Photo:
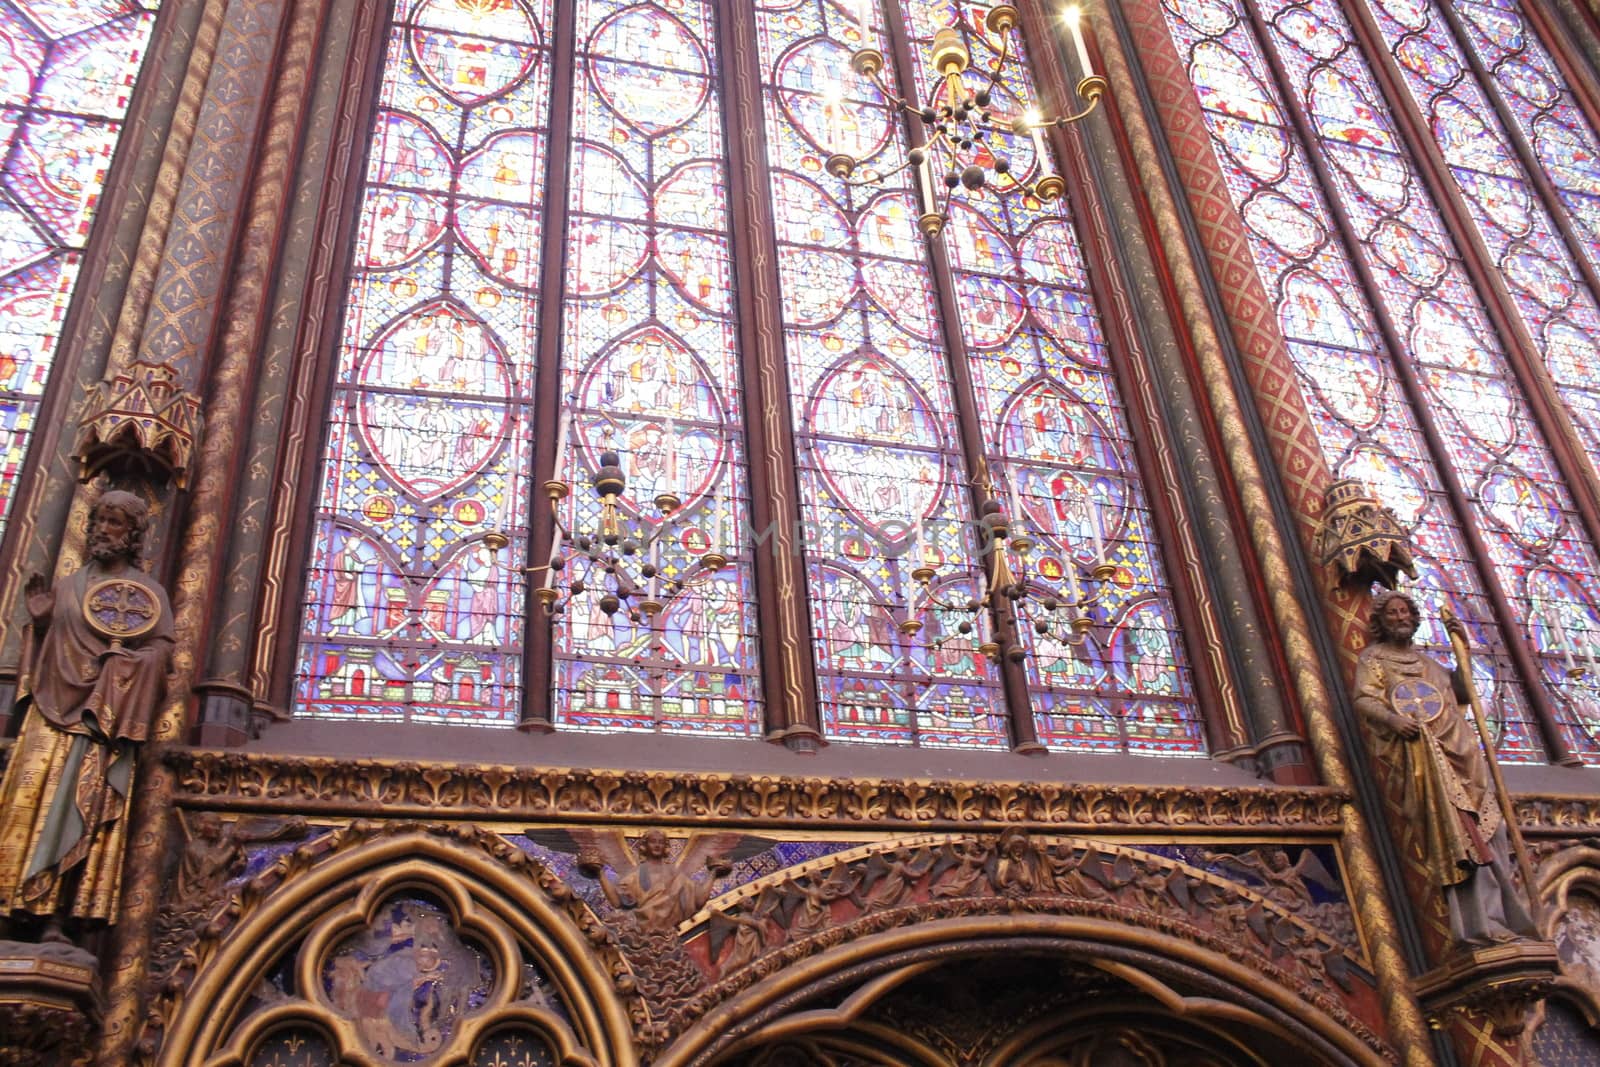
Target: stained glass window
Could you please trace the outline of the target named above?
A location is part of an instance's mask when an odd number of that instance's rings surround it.
[[[1565,739],[1580,753],[1599,749],[1581,715],[1562,699],[1564,658],[1559,635],[1577,622],[1566,614],[1583,584],[1592,586],[1598,569],[1547,447],[1515,386],[1507,360],[1456,248],[1396,132],[1393,121],[1336,3],[1263,3],[1272,40],[1258,41],[1241,7],[1232,0],[1165,0],[1171,29],[1186,58],[1234,199],[1247,226],[1258,267],[1271,293],[1330,465],[1337,474],[1365,479],[1411,530],[1419,552],[1420,586],[1431,607],[1448,603],[1467,621],[1484,653],[1473,660],[1480,688],[1502,714],[1498,746],[1503,759],[1538,760],[1543,753],[1522,686],[1542,684],[1557,706]],[[1541,656],[1543,678],[1517,679],[1485,597],[1486,567],[1505,589],[1515,625]],[[1309,147],[1292,132],[1285,102],[1271,83],[1263,48],[1273,49],[1316,133]],[[1475,560],[1443,490],[1440,461],[1462,486],[1489,558]],[[1332,188],[1319,192],[1307,150],[1318,152],[1332,176]],[[1346,214],[1358,245],[1352,249],[1338,236],[1334,208]],[[1397,370],[1404,365],[1416,379],[1423,409],[1414,406]],[[1421,432],[1423,418],[1432,420],[1444,453],[1435,457]],[[1418,639],[1443,649],[1443,630],[1430,617]],[[1376,292],[1364,292],[1353,256],[1359,256],[1376,283]],[[1385,344],[1378,311],[1385,313],[1403,350]]]
[[[531,405],[537,326],[544,136],[549,96],[548,8],[516,0],[398,0],[374,125],[340,349],[299,662],[298,707],[316,716],[514,724],[521,702],[522,588],[531,459]],[[511,544],[497,553],[483,537],[505,531]]]
[[[1396,56],[1407,88],[1422,112],[1542,360],[1568,408],[1591,460],[1600,465],[1600,306],[1551,215],[1524,172],[1513,143],[1486,93],[1497,92],[1528,139],[1561,199],[1561,210],[1571,219],[1579,250],[1593,264],[1598,251],[1595,204],[1585,187],[1596,190],[1595,137],[1515,3],[1461,4],[1462,28],[1496,83],[1481,87],[1470,73],[1468,60],[1441,11],[1433,4],[1371,3],[1379,28]],[[1530,580],[1529,595],[1548,634],[1553,661],[1600,657],[1600,618],[1590,583],[1561,571],[1574,560],[1570,553],[1553,552],[1544,569]],[[1559,688],[1591,730],[1600,730],[1599,671],[1590,673],[1578,686],[1564,680],[1562,668],[1552,661],[1546,669],[1566,683]]]
[[[1116,568],[1111,580],[1095,584],[1094,627],[1077,642],[1035,633],[1027,601],[1022,601],[1019,635],[1023,643],[1038,737],[1050,747],[1204,754],[1204,742],[1167,582],[1155,550],[1150,514],[1135,466],[1127,418],[1118,394],[1073,221],[1062,200],[1052,206],[1001,193],[1058,168],[1053,159],[1037,160],[1033,138],[1006,130],[991,136],[991,152],[1005,154],[1011,166],[994,187],[956,201],[944,239],[953,261],[961,330],[997,493],[1041,545],[1035,571],[1051,584],[1039,596],[1072,592],[1075,577],[1104,561]],[[919,97],[934,106],[943,106],[947,90],[929,62],[933,35],[945,25],[958,25],[980,70],[999,55],[1001,45],[984,30],[985,5],[913,0],[908,9]],[[997,101],[1009,119],[1021,117],[1025,104],[1004,92]],[[1010,84],[1036,100],[1039,94],[1025,74]]]
[[[0,530],[5,520],[59,339],[60,326],[73,292],[88,234],[155,18],[154,0],[98,0],[71,4],[58,0],[0,0],[0,217]]]
[[[947,353],[940,337],[936,292],[916,220],[920,209],[904,169],[905,133],[899,119],[871,82],[850,71],[849,54],[862,43],[858,13],[821,0],[758,3],[758,32],[789,371],[806,537],[807,565],[823,726],[829,736],[845,740],[997,747],[1007,744],[1004,703],[997,678],[977,651],[987,633],[946,634],[934,627],[913,641],[898,628],[913,608],[916,555],[934,562],[972,559],[971,500],[966,493]],[[823,162],[840,151],[889,176],[882,186],[855,187],[824,171]],[[976,572],[950,568],[942,597],[965,600],[975,593]],[[874,48],[887,49],[878,16],[869,27]]]
[[[763,729],[745,429],[756,396],[742,380],[735,248],[723,117],[736,90],[762,114],[760,164],[774,207],[777,275],[821,720],[831,740],[999,749],[1009,743],[1008,710],[997,670],[979,651],[991,632],[981,613],[966,633],[951,616],[929,612],[919,636],[905,626],[916,604],[916,562],[939,565],[939,598],[960,605],[980,593],[980,554],[955,390],[973,377],[994,491],[1046,545],[1037,571],[1058,584],[1100,544],[1117,571],[1088,640],[1070,645],[1025,635],[1040,731],[1056,747],[1198,754],[1204,751],[1187,667],[1071,216],[1035,202],[960,201],[945,238],[958,263],[953,278],[934,269],[907,171],[904,120],[848,62],[862,38],[862,9],[819,0],[761,0],[754,5],[759,85],[723,78],[717,57],[727,49],[712,0],[573,0],[550,9],[513,0],[403,0],[395,15],[350,282],[300,657],[301,714],[507,725],[520,719],[529,490],[550,475],[529,469],[536,435],[558,434],[559,476],[576,488],[559,506],[565,529],[594,530],[599,506],[588,486],[604,452],[616,452],[626,480],[622,518],[642,534],[658,528],[657,493],[679,498],[672,536],[650,551],[667,605],[658,618],[606,610],[596,589],[575,593],[554,620],[552,720],[559,729],[749,735]],[[532,423],[541,300],[557,301],[560,409],[555,427]],[[572,18],[571,113],[546,115],[552,84],[551,21]],[[941,26],[983,14],[923,5],[904,10],[919,44]],[[888,178],[878,185],[847,182],[826,172],[823,160],[842,150]],[[546,133],[570,125],[568,163],[544,189]],[[564,233],[544,235],[546,200],[564,204]],[[1017,175],[1034,167],[1029,138],[1016,136]],[[713,546],[733,559],[718,571],[697,564]],[[542,243],[564,248],[561,263],[541,264]],[[880,14],[866,31],[887,52]]]
[[[660,728],[708,733],[758,733],[762,723],[749,560],[716,571],[694,565],[711,547],[733,558],[747,512],[739,367],[732,293],[720,90],[711,68],[718,41],[708,0],[687,0],[660,7],[619,0],[577,0],[580,77],[575,80],[562,358],[565,392],[573,398],[575,445],[565,477],[583,486],[607,450],[617,451],[628,485],[622,506],[629,519],[652,529],[662,514],[651,503],[666,491],[683,501],[653,559],[660,570],[656,592],[666,606],[658,618],[603,610],[599,589],[574,597],[557,635],[556,723],[593,730]],[[596,530],[600,506],[592,493],[578,492],[567,499],[568,529]]]

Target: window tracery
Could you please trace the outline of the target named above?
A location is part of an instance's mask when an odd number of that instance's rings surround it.
[[[528,509],[547,473],[530,470],[534,434],[559,434],[557,477],[579,488],[559,504],[567,529],[593,525],[587,482],[603,450],[617,451],[629,483],[622,510],[647,531],[656,492],[679,495],[682,539],[664,547],[661,575],[691,574],[654,624],[575,595],[555,621],[550,719],[560,728],[747,734],[762,729],[753,557],[763,533],[750,529],[743,421],[751,418],[735,328],[749,294],[735,292],[723,121],[731,91],[752,94],[764,119],[762,173],[774,203],[777,278],[822,729],[832,739],[997,748],[1009,743],[1008,708],[997,671],[979,652],[992,624],[980,611],[965,632],[938,612],[915,641],[903,626],[916,596],[915,559],[940,565],[939,595],[956,604],[980,594],[972,483],[982,477],[1045,544],[1037,574],[1063,584],[1097,543],[1116,570],[1090,635],[1079,645],[1027,632],[1031,696],[1045,741],[1064,748],[1204,753],[1193,688],[1070,214],[980,201],[956,214],[947,236],[956,267],[948,277],[931,263],[908,173],[876,186],[851,186],[822,167],[839,150],[884,173],[903,162],[908,131],[870,83],[849,73],[849,49],[905,19],[917,45],[951,19],[982,18],[983,10],[923,4],[862,14],[821,0],[764,0],[754,6],[760,85],[736,90],[717,60],[728,45],[711,3],[580,0],[569,10],[481,0],[434,0],[396,14],[351,286],[300,656],[300,714],[508,724],[517,721],[521,693],[525,582],[543,582],[546,545],[528,544]],[[574,19],[570,165],[542,186],[552,64],[553,25]],[[539,299],[559,299],[561,424],[533,426],[540,325]],[[429,176],[392,175],[390,141],[427,156]],[[978,451],[966,440],[955,393],[977,395]],[[712,546],[735,546],[732,565],[709,575],[690,566]],[[1001,137],[1023,176],[1035,166],[1028,136]],[[543,234],[548,198],[564,201],[565,234]],[[905,70],[906,92],[928,91],[928,72]],[[484,192],[515,171],[517,196]],[[564,264],[540,264],[540,246],[564,248]],[[564,291],[537,293],[539,277],[561,277]]]
[[[1323,449],[1336,473],[1365,479],[1413,532],[1422,587],[1467,620],[1486,655],[1474,659],[1479,688],[1505,710],[1498,750],[1504,760],[1538,760],[1544,756],[1524,686],[1541,686],[1556,712],[1562,738],[1575,752],[1594,753],[1599,722],[1571,700],[1566,683],[1570,640],[1586,640],[1594,610],[1582,588],[1593,583],[1598,563],[1543,434],[1520,393],[1506,354],[1456,245],[1404,144],[1346,18],[1335,2],[1261,2],[1259,30],[1251,24],[1252,0],[1165,0],[1169,25],[1186,58],[1236,206],[1244,219],[1259,270],[1278,300],[1279,319],[1312,407]],[[1537,656],[1538,678],[1518,677],[1507,642],[1525,642]],[[1443,646],[1437,622],[1421,638]],[[1283,100],[1274,76],[1293,89],[1294,99]],[[1496,586],[1503,590],[1506,612],[1495,610]],[[1295,109],[1308,116],[1297,130]]]

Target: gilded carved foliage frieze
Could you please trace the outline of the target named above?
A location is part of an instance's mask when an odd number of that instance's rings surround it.
[[[1331,788],[1210,788],[1025,782],[843,779],[428,764],[416,762],[260,755],[183,748],[168,755],[180,795],[211,807],[241,811],[292,811],[312,815],[370,814],[528,819],[554,818],[660,822],[755,821],[767,824],[935,828],[1030,825],[1068,830],[1171,830],[1183,832],[1337,833],[1347,793]]]

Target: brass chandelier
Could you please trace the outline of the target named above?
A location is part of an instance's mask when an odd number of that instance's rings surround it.
[[[920,105],[897,95],[884,78],[885,56],[880,50],[865,46],[852,53],[850,68],[870,81],[896,110],[919,119],[927,141],[908,152],[906,164],[886,174],[867,172],[855,177],[861,162],[843,151],[832,154],[823,165],[830,174],[855,186],[877,184],[905,169],[913,172],[920,196],[919,228],[930,237],[938,237],[948,220],[950,199],[959,188],[974,192],[989,188],[1003,194],[1021,193],[1048,204],[1065,194],[1065,179],[1051,171],[1043,131],[1082,120],[1093,112],[1106,92],[1107,80],[1094,73],[1081,27],[1081,11],[1073,5],[1060,14],[1071,35],[1082,74],[1076,85],[1076,95],[1086,105],[1080,110],[1060,116],[1044,116],[1036,106],[1026,106],[1020,115],[1007,119],[994,104],[1002,94],[1022,101],[1027,97],[1006,85],[1007,67],[1015,57],[1010,41],[1020,19],[1017,7],[1002,3],[987,10],[983,28],[1000,42],[999,55],[984,68],[973,66],[971,51],[958,26],[947,26],[937,31],[931,44],[932,67],[943,81],[944,101]],[[1010,185],[995,179],[1012,173],[1011,159],[993,150],[1003,133],[1030,137],[1039,173],[1028,183],[1014,178]],[[856,9],[861,40],[869,40],[865,10]],[[834,108],[845,105],[842,98],[828,101]],[[969,73],[978,76],[969,86]]]

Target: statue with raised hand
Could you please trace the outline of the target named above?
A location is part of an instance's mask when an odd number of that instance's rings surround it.
[[[26,717],[0,788],[0,915],[22,912],[36,915],[114,921],[119,896],[122,858],[137,746],[147,738],[152,715],[162,696],[173,642],[172,613],[165,590],[137,566],[149,518],[145,501],[131,493],[112,489],[101,496],[89,514],[85,565],[52,585],[35,573],[24,587],[26,606],[32,621],[19,674],[17,711]]]

